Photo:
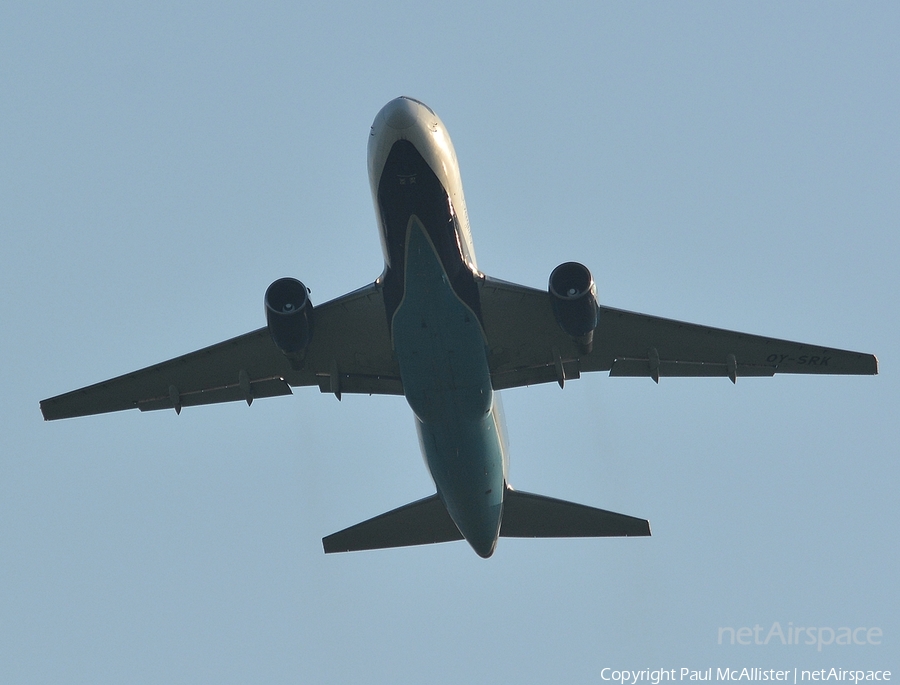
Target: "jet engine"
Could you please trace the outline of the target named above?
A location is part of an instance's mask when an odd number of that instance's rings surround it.
[[[593,342],[593,333],[599,322],[599,307],[596,296],[596,287],[590,272],[584,265],[574,262],[567,262],[556,267],[550,275],[549,290],[552,308],[557,322],[561,329],[578,341],[585,352],[589,352]]]
[[[313,308],[306,286],[294,278],[282,278],[273,282],[266,291],[264,300],[268,330],[275,344],[294,364],[300,362],[312,336]]]

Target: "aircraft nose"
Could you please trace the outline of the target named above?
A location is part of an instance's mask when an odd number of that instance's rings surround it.
[[[418,106],[416,102],[406,97],[400,97],[388,103],[384,108],[383,112],[385,117],[385,121],[388,126],[396,130],[401,130],[409,128],[416,123],[418,116]]]

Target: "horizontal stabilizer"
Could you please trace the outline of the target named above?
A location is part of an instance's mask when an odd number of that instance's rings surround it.
[[[323,538],[324,553],[344,552],[418,545],[463,540],[463,538],[437,494],[431,496],[393,510]]]
[[[650,536],[650,526],[647,520],[557,499],[509,489],[505,492],[503,516],[500,531],[500,537],[529,537],[533,538]]]

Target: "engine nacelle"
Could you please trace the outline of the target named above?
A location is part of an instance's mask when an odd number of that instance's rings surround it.
[[[266,291],[264,300],[268,330],[275,344],[293,363],[300,362],[312,336],[313,308],[307,289],[300,281],[292,278],[281,278],[272,283]]]
[[[584,265],[574,262],[567,262],[556,267],[550,275],[549,284],[549,292],[553,311],[557,322],[562,330],[577,340],[587,352],[591,349],[593,339],[593,333],[599,322],[599,307],[596,296],[596,287],[590,272]]]

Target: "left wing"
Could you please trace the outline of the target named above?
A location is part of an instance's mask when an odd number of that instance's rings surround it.
[[[482,313],[488,345],[493,388],[499,389],[578,378],[582,372],[609,371],[611,376],[646,376],[658,381],[662,376],[729,376],[733,382],[740,376],[771,376],[778,373],[852,374],[877,375],[877,359],[872,355],[740,333],[641,314],[601,306],[592,349],[587,353],[557,325],[547,292],[485,277],[480,283]]]
[[[295,369],[273,343],[267,327],[150,367],[42,401],[40,407],[46,421],[137,408],[143,411],[168,408],[179,412],[185,406],[244,400],[249,404],[256,398],[291,394],[291,387],[318,385],[321,391],[335,393],[402,394],[403,390],[387,327],[381,288],[377,283],[313,308],[314,330],[303,365]]]

